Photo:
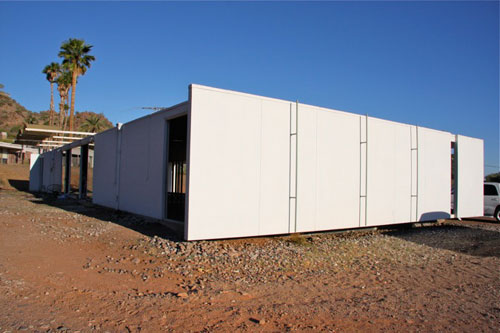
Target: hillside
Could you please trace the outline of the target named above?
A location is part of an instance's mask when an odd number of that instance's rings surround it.
[[[30,111],[25,108],[16,101],[9,96],[5,94],[0,94],[0,132],[7,132],[9,138],[14,137],[25,122],[32,121],[36,118],[36,123],[43,123],[44,122],[42,114],[38,114]]]
[[[49,111],[33,112],[27,109],[6,93],[2,92],[0,95],[0,132],[8,132],[8,139],[13,139],[24,124],[31,124],[48,125],[49,119]],[[78,112],[78,110],[75,115],[75,129],[80,131],[80,128],[86,119],[95,116],[99,117],[103,123],[102,131],[114,126],[103,114],[99,114],[89,111]],[[58,125],[58,116],[56,116],[56,125]]]

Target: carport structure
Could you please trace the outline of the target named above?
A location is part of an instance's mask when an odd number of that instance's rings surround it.
[[[95,154],[93,203],[154,218],[180,229],[185,240],[228,238],[358,228],[436,220],[441,218],[476,216],[483,214],[483,144],[482,140],[416,126],[388,121],[357,114],[193,84],[187,101],[98,134],[94,136]],[[455,207],[452,215],[451,200]]]
[[[78,199],[85,199],[87,196],[87,185],[90,145],[93,145],[94,140],[94,136],[92,135],[65,145],[40,155],[36,154],[32,154],[30,165],[30,191],[39,192],[53,192],[69,194],[71,191],[71,175],[73,152],[77,147],[78,151],[79,164]]]
[[[46,151],[60,147],[66,144],[68,144],[86,137],[96,134],[92,132],[83,132],[62,130],[56,126],[25,124],[23,128],[19,132],[15,140],[15,143],[34,146]]]

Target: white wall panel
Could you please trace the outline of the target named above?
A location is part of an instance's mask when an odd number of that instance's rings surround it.
[[[302,232],[316,230],[317,174],[317,121],[318,113],[299,103],[298,121],[297,128],[298,128],[297,173],[297,201],[296,232]]]
[[[360,171],[360,116],[308,106],[299,105],[298,136],[299,140],[298,161],[298,202],[297,232],[320,230],[350,228],[359,226]]]
[[[43,158],[40,158],[40,154],[32,153],[30,156],[30,172],[29,187],[29,191],[36,192],[37,192],[41,191],[42,179],[43,175],[42,174],[42,168]]]
[[[288,232],[288,217],[284,215],[288,211],[289,201],[289,189],[292,185],[289,181],[289,166],[290,150],[288,149],[290,133],[288,125],[290,122],[290,104],[271,100],[262,100],[261,123],[261,134],[260,143],[261,147],[260,166],[260,198],[259,235],[270,234],[276,234]]]
[[[125,211],[159,219],[163,218],[165,197],[164,188],[165,177],[164,173],[165,139],[166,121],[170,118],[186,114],[188,110],[187,102],[168,109],[138,119],[123,125],[120,130],[114,129],[96,135],[95,148],[94,186],[93,201],[97,204]]]
[[[54,152],[54,159],[53,180],[53,184],[57,184],[57,191],[61,191],[62,187],[62,152],[58,150],[57,150],[55,151]]]
[[[146,215],[158,218],[162,218],[162,196],[161,187],[158,191],[158,183],[160,186],[163,178],[162,173],[154,174],[151,170],[155,168],[155,164],[162,166],[162,150],[158,151],[156,160],[151,160],[150,133],[156,129],[158,140],[164,141],[163,131],[154,127],[166,127],[162,121],[156,124],[151,121],[151,117],[147,117],[136,121],[123,125],[121,129],[121,159],[119,202],[119,209]]]
[[[252,236],[273,233],[288,233],[289,198],[289,157],[290,103],[193,85],[191,93],[191,132],[189,186],[188,240],[199,239]]]
[[[359,159],[360,157],[360,191],[359,191],[361,196],[366,196],[366,188],[367,166],[367,144],[363,142],[360,146]]]
[[[290,135],[289,151],[290,159],[289,167],[290,183],[290,197],[294,198],[295,196],[296,198],[296,191],[297,169],[297,143],[298,143],[297,139],[296,134],[294,135]]]
[[[372,226],[406,222],[410,221],[411,211],[411,138],[410,126],[368,117],[368,154],[367,167],[368,171],[367,182],[367,225]]]
[[[43,158],[41,162],[43,163],[42,169],[43,171],[41,189],[41,191],[46,192],[60,191],[62,182],[62,156],[61,152],[56,150],[52,150],[43,154]]]
[[[456,217],[469,217],[482,216],[484,203],[483,194],[484,168],[483,165],[484,161],[483,150],[483,140],[457,135],[455,148],[457,153],[457,199],[456,206],[457,210]]]
[[[51,183],[52,176],[51,173],[51,165],[53,164],[52,157],[52,151],[50,151],[45,153],[41,156],[43,157],[41,161],[43,165],[42,166],[42,183],[41,190],[42,192],[46,192],[48,188]]]
[[[117,177],[117,167],[118,135],[119,131],[115,128],[103,132],[95,135],[93,181],[93,195],[92,197],[93,203],[112,208],[117,209],[117,186],[118,182]]]
[[[451,134],[449,133],[418,127],[418,194],[417,221],[428,221],[447,218],[450,218],[451,182]]]
[[[359,226],[360,171],[360,116],[323,110],[318,112],[317,141],[317,225],[318,230],[350,228]]]
[[[164,183],[165,179],[164,170],[164,157],[166,152],[165,133],[167,119],[180,114],[187,113],[187,104],[183,104],[168,111],[158,112],[123,125],[121,129],[120,179],[118,209],[156,218],[162,219],[164,210]]]

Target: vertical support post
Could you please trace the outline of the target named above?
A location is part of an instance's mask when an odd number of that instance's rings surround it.
[[[454,212],[455,218],[460,219],[461,215],[459,209],[460,209],[458,201],[459,197],[458,184],[459,186],[459,179],[458,174],[459,176],[458,163],[459,153],[458,146],[459,142],[458,135],[455,135],[454,156],[454,160],[453,169],[455,178],[454,189]]]
[[[116,154],[115,163],[115,200],[116,204],[115,209],[118,210],[120,209],[120,184],[121,179],[120,175],[121,171],[121,154],[122,132],[122,125],[121,123],[117,123],[117,132],[116,130],[117,136]]]
[[[298,168],[299,154],[298,156],[299,150],[298,134],[299,118],[299,102],[300,101],[296,100],[296,113],[295,122],[296,120],[295,127],[295,146],[296,150],[295,155],[295,227],[294,225],[295,230],[293,231],[297,232],[298,207],[298,199],[297,201],[298,195]]]
[[[288,229],[289,234],[297,231],[297,194],[298,150],[298,101],[296,101],[294,109],[292,103],[290,103],[290,126],[289,130],[290,134],[289,149],[289,212],[288,216],[289,220]]]
[[[89,148],[88,144],[86,145],[81,146],[80,153],[80,167],[79,188],[79,199],[83,199],[86,198],[87,194],[87,182],[88,160],[88,148]]]
[[[415,213],[417,221],[419,218],[419,211],[418,207],[419,203],[419,149],[418,151],[419,143],[419,129],[417,125],[416,128],[416,208]]]
[[[368,129],[368,114],[364,117],[360,117],[360,168],[359,205],[359,226],[361,227],[367,225],[367,163],[368,155],[367,157],[368,135],[367,131]]]
[[[72,157],[71,149],[67,149],[69,150],[66,150],[65,161],[65,166],[64,185],[64,193],[68,194],[70,191],[71,170],[71,155]]]
[[[411,144],[410,148],[411,160],[411,178],[410,209],[410,222],[418,222],[418,159],[418,125],[410,128],[410,140]]]

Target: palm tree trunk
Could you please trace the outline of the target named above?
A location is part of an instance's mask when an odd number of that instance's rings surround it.
[[[64,121],[63,130],[64,132],[67,128],[68,123],[69,121],[69,117],[68,112],[69,114],[69,109],[65,109],[67,108],[65,106],[64,113]],[[65,97],[65,104],[66,106],[71,104],[70,95],[69,90]],[[72,90],[72,88],[70,88],[71,92]]]
[[[60,95],[59,113],[59,126],[61,129],[62,131],[63,126],[64,114],[64,110],[65,100],[63,95]]]
[[[68,117],[66,113],[66,110],[64,113],[64,117],[62,130],[65,131],[66,129],[66,127],[68,123]],[[71,136],[70,134],[69,136]]]
[[[53,86],[54,84],[51,80],[50,84],[51,88],[51,99],[50,103],[49,120],[49,125],[53,125],[54,115],[55,110],[54,107],[54,101]]]
[[[75,100],[75,94],[77,77],[78,73],[76,68],[74,68],[72,73],[72,77],[71,106],[70,111],[69,126],[69,130],[73,132],[74,120]]]

